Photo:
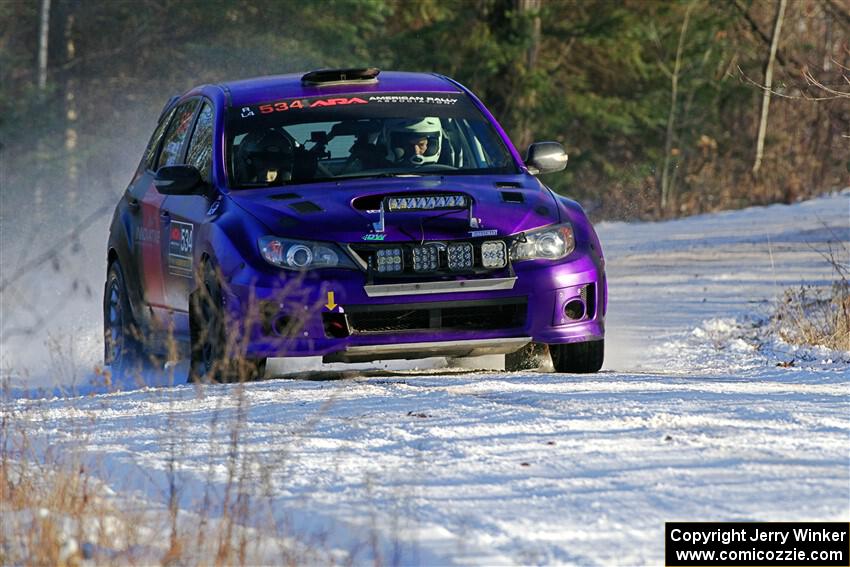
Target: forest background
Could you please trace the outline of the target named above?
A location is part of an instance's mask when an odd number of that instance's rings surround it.
[[[93,211],[106,216],[129,180],[165,101],[193,85],[325,67],[371,65],[389,69],[439,72],[454,77],[478,94],[507,129],[521,153],[533,141],[553,139],[564,143],[571,157],[567,172],[544,179],[553,188],[580,201],[596,219],[657,219],[772,202],[789,202],[848,185],[850,165],[850,72],[850,5],[844,0],[324,0],[311,2],[251,0],[178,1],[174,0],[0,0],[0,221],[21,215],[45,221],[79,222]]]

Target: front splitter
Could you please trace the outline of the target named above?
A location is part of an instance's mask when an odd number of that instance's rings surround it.
[[[522,348],[531,341],[531,337],[517,337],[513,338],[481,339],[473,340],[425,342],[358,346],[349,346],[345,350],[323,356],[323,362],[367,362],[377,360],[404,359],[414,359],[435,356],[462,357],[512,353]]]

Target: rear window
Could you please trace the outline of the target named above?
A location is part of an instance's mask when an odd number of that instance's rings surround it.
[[[157,164],[157,169],[163,166],[176,164],[180,158],[180,151],[184,141],[188,133],[192,118],[198,103],[198,99],[193,99],[185,102],[178,106],[174,117],[169,126],[164,137],[162,148]]]
[[[155,163],[159,146],[166,128],[174,112],[174,108],[172,108],[163,118],[158,125],[153,134],[146,149],[144,160],[146,169],[155,169]]]

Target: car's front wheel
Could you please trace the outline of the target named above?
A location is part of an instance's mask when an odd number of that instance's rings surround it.
[[[604,340],[596,340],[574,343],[548,345],[555,371],[561,373],[595,373],[601,369],[604,358]]]
[[[227,335],[226,311],[224,307],[222,288],[215,269],[210,263],[206,263],[202,270],[203,278],[197,290],[191,293],[189,298],[191,355],[189,374],[189,382],[237,382],[253,380],[264,374],[265,360],[249,358],[239,355],[239,345],[231,344]]]

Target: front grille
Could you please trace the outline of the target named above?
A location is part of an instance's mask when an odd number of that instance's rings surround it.
[[[472,331],[520,328],[525,325],[527,312],[527,297],[497,300],[451,302],[435,302],[404,305],[374,305],[344,306],[351,334],[362,334],[407,331],[442,330]]]
[[[515,327],[524,325],[526,317],[526,305],[501,305],[484,308],[480,307],[469,307],[444,310],[442,314],[442,328],[453,329],[483,330]]]
[[[381,312],[349,314],[349,321],[352,332],[384,332],[423,329],[430,328],[429,310],[397,310]]]

